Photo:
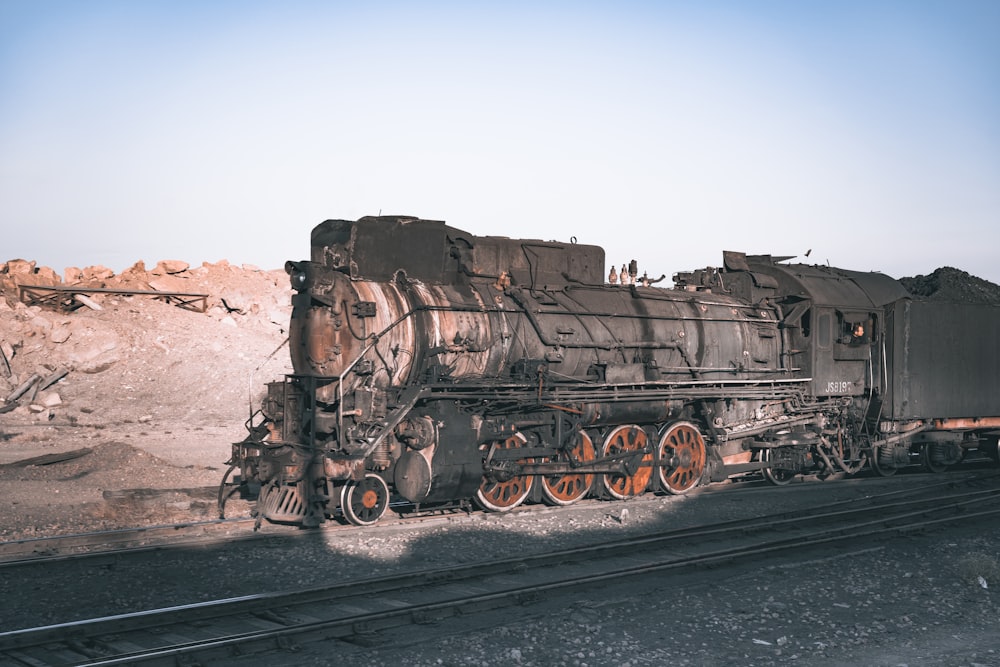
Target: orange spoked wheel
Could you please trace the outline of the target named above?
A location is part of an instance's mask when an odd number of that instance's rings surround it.
[[[625,474],[605,474],[601,476],[602,485],[611,496],[621,499],[637,496],[645,491],[652,477],[653,452],[648,452],[639,459],[638,454],[647,449],[647,437],[645,431],[637,425],[622,425],[612,430],[606,437],[601,449],[602,456],[613,456],[632,453],[636,455],[624,458]]]
[[[533,477],[525,475],[505,475],[501,473],[492,471],[484,476],[476,495],[476,500],[480,507],[486,510],[496,512],[503,512],[508,511],[520,505],[528,496],[533,485]],[[527,440],[522,434],[518,433],[497,444],[499,449],[509,449],[523,446]],[[526,460],[520,460],[519,463],[526,463]]]
[[[545,500],[550,504],[562,506],[572,504],[585,497],[593,486],[594,474],[576,473],[564,473],[566,474],[546,476],[542,478],[542,490]],[[574,462],[581,463],[596,460],[596,450],[590,437],[583,431],[579,431],[576,443],[572,448],[561,450],[557,458],[559,462]]]
[[[352,524],[360,526],[365,526],[374,524],[384,515],[389,505],[389,491],[386,482],[379,476],[373,473],[368,473],[361,481],[350,481],[341,488],[341,506],[345,519]]]
[[[663,432],[660,438],[658,447],[661,464],[657,469],[660,483],[664,490],[672,494],[684,494],[699,484],[705,469],[707,458],[706,446],[703,438],[696,426],[689,422],[680,421],[669,425]]]

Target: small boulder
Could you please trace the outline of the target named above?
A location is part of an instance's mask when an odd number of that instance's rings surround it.
[[[40,315],[36,315],[30,320],[29,324],[36,332],[47,333],[52,330],[53,326],[50,320]]]
[[[35,403],[46,408],[50,408],[58,406],[63,403],[59,394],[55,392],[44,392],[36,399]]]
[[[148,274],[144,262],[140,260],[117,276],[117,283],[130,289],[145,289],[147,285]]]
[[[172,275],[181,273],[187,270],[190,265],[186,262],[178,260],[160,260],[155,267],[150,273],[157,275]]]
[[[34,275],[36,264],[36,261],[29,261],[21,259],[13,259],[6,262],[3,269],[0,273],[4,273],[14,276]]]
[[[120,358],[119,336],[111,328],[81,319],[72,321],[70,327],[72,334],[72,338],[62,352],[68,365],[78,371],[90,374],[103,372],[115,364]]]
[[[89,266],[83,269],[83,280],[86,282],[97,282],[99,283],[109,279],[114,276],[114,272],[112,269],[99,265],[92,266]]]
[[[70,327],[67,323],[63,322],[54,327],[49,334],[48,337],[51,342],[58,344],[66,342],[71,337],[71,331]]]
[[[54,270],[46,266],[42,266],[37,269],[33,277],[34,283],[42,285],[57,285],[61,284],[61,278]]]

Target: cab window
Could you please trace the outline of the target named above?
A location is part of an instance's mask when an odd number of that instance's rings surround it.
[[[832,320],[830,312],[823,312],[817,318],[817,343],[820,348],[828,348],[831,343],[831,332]]]

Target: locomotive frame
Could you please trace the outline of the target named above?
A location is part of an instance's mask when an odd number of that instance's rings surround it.
[[[632,264],[604,279],[605,251],[596,246],[472,235],[441,222],[398,216],[326,221],[313,229],[311,260],[285,264],[295,292],[289,338],[294,374],[269,384],[265,402],[247,423],[249,437],[235,445],[220,491],[220,513],[232,492],[256,499],[260,519],[313,526],[340,512],[350,524],[377,523],[397,495],[419,507],[469,503],[491,511],[507,511],[528,500],[567,506],[590,494],[623,500],[645,492],[686,493],[700,484],[758,471],[774,484],[785,484],[801,473],[856,473],[867,465],[883,475],[919,459],[929,470],[942,470],[978,447],[996,458],[1000,392],[1000,308],[950,305],[945,311],[912,300],[898,282],[882,274],[786,263],[791,258],[724,253],[722,266],[674,275],[674,289],[658,288]],[[969,401],[914,387],[919,374],[961,382]]]

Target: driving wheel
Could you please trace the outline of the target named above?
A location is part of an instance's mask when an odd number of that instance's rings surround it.
[[[684,494],[699,484],[706,466],[707,454],[704,439],[695,425],[689,422],[675,422],[665,429],[659,440],[659,453],[661,464],[657,469],[660,483],[664,490],[672,494]]]
[[[652,452],[647,452],[639,458],[641,454],[647,447],[647,437],[645,431],[637,425],[622,425],[612,430],[606,437],[601,450],[602,457],[612,457],[624,455],[621,459],[624,464],[625,474],[605,474],[600,477],[604,488],[613,498],[624,499],[636,496],[644,492],[652,478]]]

